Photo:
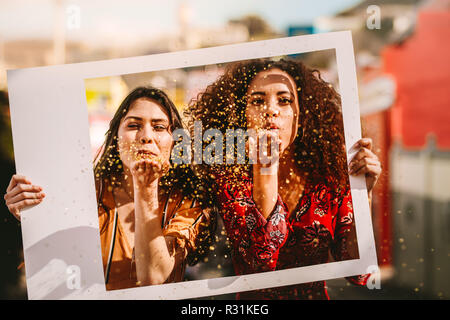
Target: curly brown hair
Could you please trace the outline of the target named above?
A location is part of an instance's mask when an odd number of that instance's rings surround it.
[[[219,129],[223,134],[228,129],[247,129],[245,111],[247,104],[247,90],[254,76],[262,71],[272,69],[280,69],[290,75],[294,80],[297,87],[300,111],[298,119],[299,130],[294,141],[294,156],[298,167],[309,181],[316,182],[323,182],[338,187],[347,186],[348,180],[342,112],[340,96],[331,85],[322,79],[318,70],[311,69],[298,60],[286,59],[276,60],[270,59],[261,59],[242,61],[227,66],[224,73],[215,82],[210,85],[191,102],[185,113],[189,120],[188,126],[192,133],[194,121],[201,121],[205,130],[212,128]]]

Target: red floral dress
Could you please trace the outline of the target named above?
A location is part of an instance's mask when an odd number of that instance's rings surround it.
[[[248,175],[242,175],[237,182],[224,176],[217,176],[217,191],[221,215],[233,249],[233,262],[235,273],[239,275],[319,264],[329,262],[329,252],[336,261],[359,258],[352,256],[347,249],[348,236],[354,227],[353,220],[353,211],[350,190],[334,190],[323,183],[306,185],[302,196],[296,208],[290,213],[279,195],[273,212],[265,219],[256,207],[252,197],[252,180]],[[239,293],[237,299],[329,299],[324,281],[315,282]],[[369,275],[363,275],[346,278],[352,283],[358,285],[365,285]]]

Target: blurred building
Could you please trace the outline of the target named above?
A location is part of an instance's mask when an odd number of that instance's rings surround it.
[[[374,191],[374,198],[372,211],[379,262],[385,279],[392,279],[391,284],[436,298],[450,297],[450,283],[448,279],[450,252],[448,233],[450,229],[450,114],[448,107],[450,103],[450,67],[448,58],[450,49],[450,1],[388,0],[370,1],[366,0],[334,16],[317,18],[313,25],[313,32],[352,30],[359,85],[360,107],[362,118],[363,134],[374,139],[375,150],[383,165],[383,173]],[[380,15],[380,28],[369,28],[367,22],[372,12],[369,8],[375,4]]]
[[[363,1],[354,7],[338,14],[334,17],[322,17],[315,22],[315,30],[333,31],[352,29],[359,82],[360,106],[364,134],[374,139],[375,150],[383,165],[383,173],[374,191],[373,218],[379,261],[385,277],[392,278],[391,284],[435,298],[450,297],[450,284],[448,280],[450,245],[448,234],[450,229],[450,122],[450,92],[450,67],[448,57],[450,53],[450,1],[383,0],[379,1]],[[381,17],[380,29],[369,29],[366,24],[369,14],[368,7],[373,4],[379,6]]]
[[[392,211],[394,226],[394,263],[396,270],[396,280],[400,285],[427,292],[433,297],[450,298],[450,281],[448,277],[450,268],[450,111],[450,62],[448,58],[450,54],[450,1],[428,1],[419,9],[416,28],[411,36],[398,43],[386,47],[383,51],[383,71],[394,78],[396,83],[396,100],[388,115],[392,142],[390,158],[390,176],[392,195]]]

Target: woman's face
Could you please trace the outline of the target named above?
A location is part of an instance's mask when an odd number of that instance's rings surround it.
[[[146,158],[154,158],[163,163],[169,160],[173,143],[169,117],[162,107],[154,100],[147,98],[139,98],[132,103],[127,114],[121,120],[118,131],[118,142],[120,159],[125,167],[130,169],[134,162]]]
[[[293,79],[289,74],[279,69],[272,69],[260,72],[254,77],[249,86],[247,92],[247,104],[246,111],[247,127],[257,130],[263,129],[272,131],[277,134],[281,142],[281,152],[285,150],[293,141],[296,135],[298,126],[298,116],[299,110],[297,88]]]

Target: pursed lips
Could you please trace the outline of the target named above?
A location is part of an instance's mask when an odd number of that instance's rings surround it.
[[[275,124],[273,123],[268,123],[267,125],[266,123],[265,129],[270,130],[277,130],[281,129]]]
[[[140,149],[142,150],[138,150],[137,154],[142,155],[154,156],[156,157],[157,155],[155,153],[148,150],[144,150]]]

